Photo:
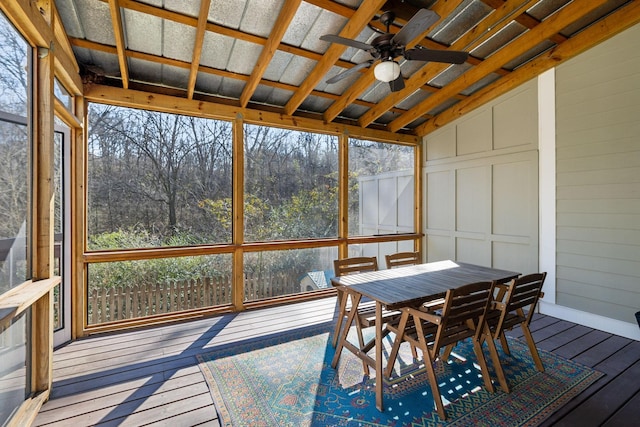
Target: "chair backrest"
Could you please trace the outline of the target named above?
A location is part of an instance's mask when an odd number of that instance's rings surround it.
[[[542,289],[547,272],[526,275],[512,280],[508,285],[506,293],[502,302],[498,301],[496,306],[500,311],[500,317],[496,325],[491,325],[496,332],[511,328],[515,325],[525,322],[528,326],[535,311],[535,307],[542,293]]]
[[[485,315],[490,306],[494,283],[489,281],[468,284],[447,292],[434,342],[434,351],[448,345],[452,344],[469,337],[479,338],[483,331]]]
[[[376,257],[353,257],[351,258],[347,258],[334,260],[334,272],[336,277],[352,274],[365,272],[376,271],[378,270],[377,259]]]
[[[420,261],[418,252],[401,252],[397,253],[391,254],[385,256],[386,264],[388,269],[401,266],[412,265],[417,265]]]

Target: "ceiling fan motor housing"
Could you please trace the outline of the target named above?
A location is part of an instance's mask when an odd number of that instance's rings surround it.
[[[368,52],[376,59],[391,60],[403,54],[402,53],[403,48],[393,44],[394,34],[388,34],[384,34],[377,37],[372,41],[372,46],[375,47]]]

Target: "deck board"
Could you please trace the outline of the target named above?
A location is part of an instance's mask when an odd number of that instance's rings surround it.
[[[279,306],[131,331],[98,335],[75,341],[54,351],[54,382],[51,398],[43,407],[34,422],[35,426],[70,426],[109,425],[204,426],[219,427],[219,420],[205,381],[198,367],[196,355],[218,346],[279,333],[288,330],[333,321],[335,316],[335,298],[325,298],[314,301]],[[558,410],[541,425],[604,425],[609,426],[628,425],[640,418],[640,349],[640,342],[627,339],[537,313],[530,327],[538,347],[598,370],[607,374]],[[519,327],[508,333],[515,338],[523,336]]]
[[[561,426],[572,426],[601,425],[607,421],[612,415],[612,408],[617,409],[623,407],[629,396],[633,396],[640,388],[640,361],[638,361],[618,375],[601,388],[597,394],[594,394],[580,404],[579,410],[573,410],[556,425]],[[638,422],[639,418],[636,417],[634,422]],[[636,412],[636,415],[640,414],[640,412]]]
[[[603,424],[604,427],[618,427],[630,424],[629,423],[629,420],[638,420],[639,411],[640,405],[640,392],[638,392],[633,396],[631,397],[621,409],[617,411],[615,415],[609,419],[606,423]]]

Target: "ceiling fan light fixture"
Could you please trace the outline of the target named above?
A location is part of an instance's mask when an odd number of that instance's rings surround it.
[[[397,61],[383,61],[376,65],[374,69],[374,75],[376,79],[382,82],[390,82],[396,80],[400,75],[400,67]]]

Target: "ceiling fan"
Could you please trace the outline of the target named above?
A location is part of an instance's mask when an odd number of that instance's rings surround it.
[[[374,74],[377,80],[389,83],[392,92],[400,91],[405,87],[403,78],[400,72],[400,65],[395,59],[401,56],[408,60],[439,62],[458,64],[464,63],[468,57],[468,53],[463,51],[435,50],[419,47],[406,50],[406,45],[439,20],[438,14],[428,9],[420,9],[395,35],[390,33],[389,29],[396,15],[390,11],[383,13],[379,19],[382,24],[386,26],[386,32],[377,37],[369,44],[335,35],[322,35],[320,40],[337,43],[367,51],[373,58],[334,76],[326,81],[329,85],[335,83],[353,74],[361,69],[369,67],[379,60],[374,69]]]

